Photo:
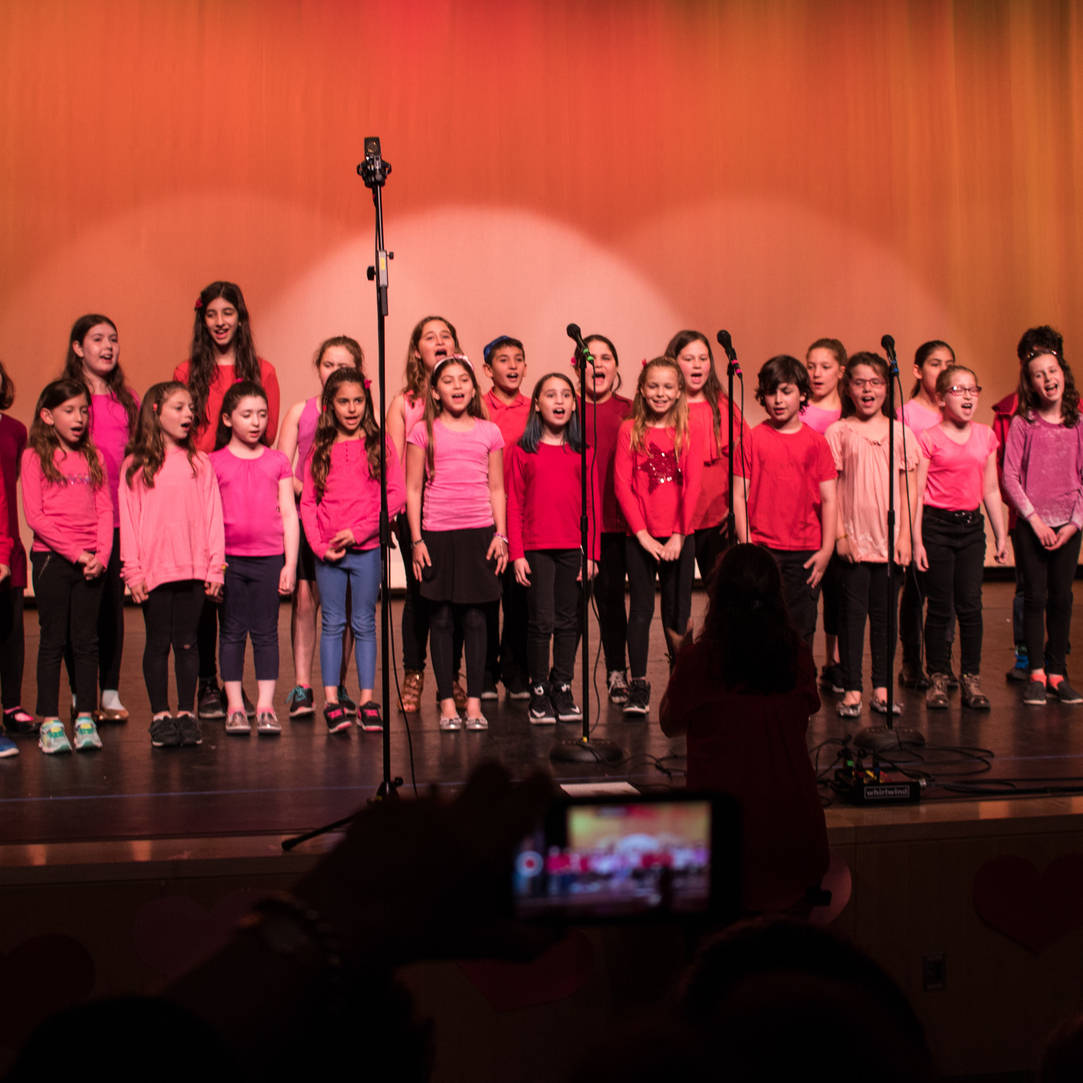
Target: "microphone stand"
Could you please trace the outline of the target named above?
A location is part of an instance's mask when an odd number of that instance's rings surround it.
[[[394,257],[384,249],[382,190],[392,166],[381,158],[380,138],[366,137],[364,142],[365,160],[356,168],[365,185],[372,192],[375,214],[375,262],[367,268],[367,278],[376,283],[376,298],[378,345],[379,435],[380,442],[379,475],[381,497],[379,527],[382,569],[380,604],[381,648],[381,692],[383,720],[382,743],[382,780],[377,791],[377,800],[396,797],[403,779],[391,777],[390,742],[391,698],[390,689],[390,563],[391,538],[386,479],[386,457],[387,445],[385,427],[386,379],[385,348],[385,320],[388,313],[388,261]]]
[[[728,419],[728,487],[729,499],[726,519],[727,543],[731,545],[737,542],[733,499],[735,474],[734,455],[734,377],[744,378],[737,360],[737,356],[730,334],[727,330],[720,330],[717,335],[717,340],[728,357],[727,376]]]
[[[586,429],[583,411],[586,399],[586,371],[588,364],[593,364],[593,358],[586,346],[578,325],[570,324],[566,331],[576,344],[580,359],[579,370],[579,417],[581,433],[580,458],[580,479],[581,513],[580,518],[581,570],[580,626],[582,683],[582,729],[580,738],[555,741],[550,752],[550,759],[555,762],[574,763],[600,763],[613,764],[624,758],[623,750],[613,742],[591,738],[589,721],[590,707],[589,658],[588,639],[590,580],[588,575],[589,547],[589,533],[587,493],[588,471]]]
[[[889,428],[888,433],[888,501],[887,524],[888,552],[886,591],[887,611],[886,642],[886,654],[888,661],[888,676],[886,692],[886,724],[862,727],[854,737],[854,744],[858,747],[876,752],[903,747],[925,745],[924,736],[916,729],[894,726],[894,684],[892,678],[894,647],[897,635],[897,620],[898,606],[894,588],[897,565],[895,559],[895,503],[896,481],[894,460],[895,402],[895,389],[898,372],[894,338],[885,334],[880,341],[888,357],[888,374],[887,399]]]

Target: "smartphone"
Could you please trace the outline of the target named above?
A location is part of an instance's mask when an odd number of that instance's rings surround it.
[[[724,921],[735,917],[739,909],[739,818],[736,803],[726,795],[684,792],[558,799],[545,819],[519,846],[513,870],[513,899],[517,917],[582,922],[699,916]]]

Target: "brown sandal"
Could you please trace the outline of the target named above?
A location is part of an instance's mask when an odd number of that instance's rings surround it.
[[[401,693],[401,703],[404,713],[417,713],[420,708],[420,700],[424,684],[424,673],[420,671],[406,671]]]

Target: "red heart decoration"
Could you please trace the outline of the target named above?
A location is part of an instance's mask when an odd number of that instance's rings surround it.
[[[1083,855],[1071,854],[1053,859],[1041,874],[1029,859],[1015,856],[999,857],[987,862],[978,869],[973,882],[973,905],[978,916],[991,928],[1036,954],[1075,930],[1083,928]]]

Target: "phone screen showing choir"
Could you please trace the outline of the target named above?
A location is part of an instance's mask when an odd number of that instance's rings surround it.
[[[524,840],[515,859],[514,894],[518,914],[524,917],[555,916],[604,919],[674,913],[702,913],[712,909],[712,802],[706,799],[653,801],[638,800],[600,803],[562,803],[534,833]]]

